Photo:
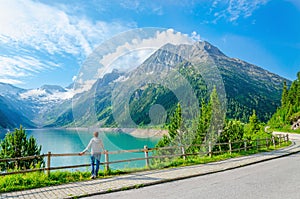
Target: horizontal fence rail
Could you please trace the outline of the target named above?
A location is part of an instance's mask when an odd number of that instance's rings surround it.
[[[110,170],[110,165],[114,164],[137,161],[145,161],[145,166],[149,168],[150,164],[149,161],[153,159],[161,159],[168,158],[181,157],[185,159],[189,156],[194,156],[199,155],[212,157],[214,154],[231,153],[239,151],[246,151],[250,149],[259,149],[263,147],[269,148],[271,146],[275,148],[282,145],[283,143],[287,143],[289,140],[288,134],[278,134],[269,138],[259,139],[255,140],[254,144],[250,145],[250,142],[253,142],[248,140],[237,141],[225,143],[215,143],[213,146],[211,142],[208,142],[208,145],[203,144],[193,145],[187,145],[149,148],[145,145],[143,149],[141,149],[110,151],[106,150],[100,153],[105,156],[105,161],[99,164],[104,166],[106,170]],[[71,165],[65,166],[61,166],[51,167],[51,158],[56,157],[64,157],[79,156],[79,153],[74,153],[54,154],[49,152],[46,154],[32,156],[13,158],[0,159],[0,165],[4,163],[8,163],[20,161],[23,161],[41,158],[45,158],[46,159],[44,168],[40,168],[28,169],[13,171],[4,172],[0,173],[0,176],[41,171],[47,172],[48,176],[51,170],[56,170],[77,168],[90,166],[90,164]],[[109,155],[119,154],[123,154],[125,153],[144,153],[144,157],[140,158],[135,158],[120,160],[109,161]],[[201,151],[193,153],[186,153],[186,149],[191,146],[198,147],[208,147],[208,151]],[[169,150],[179,150],[172,154],[154,155],[150,156],[149,152],[166,151]],[[228,150],[221,150],[224,146],[228,147]],[[82,156],[87,156],[91,154],[87,153]]]

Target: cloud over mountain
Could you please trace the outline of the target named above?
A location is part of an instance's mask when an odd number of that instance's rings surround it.
[[[0,11],[0,69],[0,81],[10,83],[21,83],[26,77],[38,74],[42,71],[52,69],[63,65],[64,58],[71,57],[79,62],[83,60],[87,55],[91,53],[96,46],[112,35],[130,28],[130,24],[124,24],[117,22],[94,21],[86,17],[73,15],[68,14],[65,10],[38,2],[29,0],[22,1],[14,0],[1,4]]]

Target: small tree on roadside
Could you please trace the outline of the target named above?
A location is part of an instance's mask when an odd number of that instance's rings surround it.
[[[175,143],[173,142],[179,138],[177,137],[181,137],[183,123],[182,118],[182,110],[180,104],[178,103],[175,111],[173,115],[170,119],[170,123],[168,126],[168,135],[164,135],[162,139],[160,140],[156,146],[158,147],[162,147],[172,145]]]
[[[250,141],[250,144],[254,144],[256,139],[270,137],[271,135],[271,134],[264,131],[264,124],[259,121],[255,111],[254,110],[252,116],[250,116],[249,121],[249,123],[245,125],[245,130],[244,139],[246,139]]]
[[[238,120],[230,120],[228,121],[227,121],[219,139],[218,143],[228,143],[229,141],[233,142],[240,141],[243,139],[244,133],[244,124],[242,123]],[[229,149],[228,145],[218,145],[217,149],[219,150],[223,150],[224,151]],[[237,143],[232,145],[234,145],[234,147],[239,147],[240,143]]]
[[[206,104],[203,99],[202,102],[202,106],[201,104],[200,114],[198,118],[196,132],[194,144],[202,144],[205,140],[206,136],[208,133],[209,128],[211,121],[212,113],[210,104]]]
[[[260,126],[260,121],[259,123],[258,118],[254,109],[253,112],[252,116],[250,116],[249,120],[248,129],[249,133],[254,134],[255,134],[259,131],[261,127]]]
[[[206,136],[206,140],[209,141],[216,141],[220,135],[221,131],[223,130],[225,118],[225,115],[222,111],[221,103],[220,103],[216,87],[214,87],[210,96],[210,100],[209,104],[211,107],[211,118],[209,130],[209,134]]]
[[[183,120],[182,122],[182,112],[180,104],[178,102],[177,107],[174,114],[171,118],[170,124],[168,126],[168,130],[171,140],[174,140],[177,135],[178,137],[178,130],[181,128]]]
[[[24,128],[20,125],[20,129],[16,129],[14,130],[16,131],[7,133],[4,139],[1,141],[0,146],[0,159],[13,158],[31,156],[40,155],[41,151],[41,146],[38,146],[35,139],[32,136],[28,138]],[[0,170],[3,171],[10,169],[28,169],[32,167],[38,167],[42,165],[43,163],[43,158],[39,157],[37,157],[32,159],[26,160],[20,160],[3,163],[0,164]]]

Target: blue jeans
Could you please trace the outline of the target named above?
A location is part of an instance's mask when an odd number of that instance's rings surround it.
[[[91,173],[92,175],[97,177],[99,169],[100,162],[101,156],[101,154],[96,154],[98,155],[91,155],[91,163],[92,171]],[[95,165],[95,160],[96,162],[96,168],[94,167]]]

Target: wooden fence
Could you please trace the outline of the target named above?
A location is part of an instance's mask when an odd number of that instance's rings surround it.
[[[246,151],[250,149],[260,149],[261,147],[265,147],[269,148],[271,146],[275,148],[282,145],[285,141],[287,143],[289,140],[288,134],[284,135],[279,133],[271,138],[258,139],[251,143],[247,140],[224,143],[215,143],[214,145],[210,142],[206,145],[173,146],[167,147],[153,148],[149,148],[146,146],[142,149],[110,151],[105,150],[102,154],[104,155],[105,161],[99,164],[104,165],[106,170],[109,170],[111,164],[138,161],[144,160],[146,168],[150,166],[150,159],[159,159],[177,157],[181,157],[185,159],[189,156],[193,156],[198,155],[203,156],[207,155],[211,158],[214,154],[229,153],[240,151]],[[49,175],[51,170],[55,170],[75,168],[86,167],[90,166],[90,164],[86,164],[63,166],[51,167],[51,157],[61,157],[80,156],[76,153],[54,154],[50,152],[37,156],[31,156],[15,158],[0,159],[0,164],[4,162],[12,162],[23,161],[40,158],[45,158],[45,168],[38,168],[21,170],[5,172],[0,173],[0,176],[41,171],[45,171]],[[117,154],[121,154],[124,153],[144,153],[144,158],[134,158],[122,160],[109,161],[109,155]],[[202,147],[208,147],[208,150],[202,152],[192,153],[186,153],[186,148],[191,147],[191,146]],[[174,150],[176,149],[177,153],[173,154],[154,155],[150,156],[150,152],[170,150]],[[222,150],[222,146],[227,146],[228,150]],[[233,146],[237,146],[236,148]]]

